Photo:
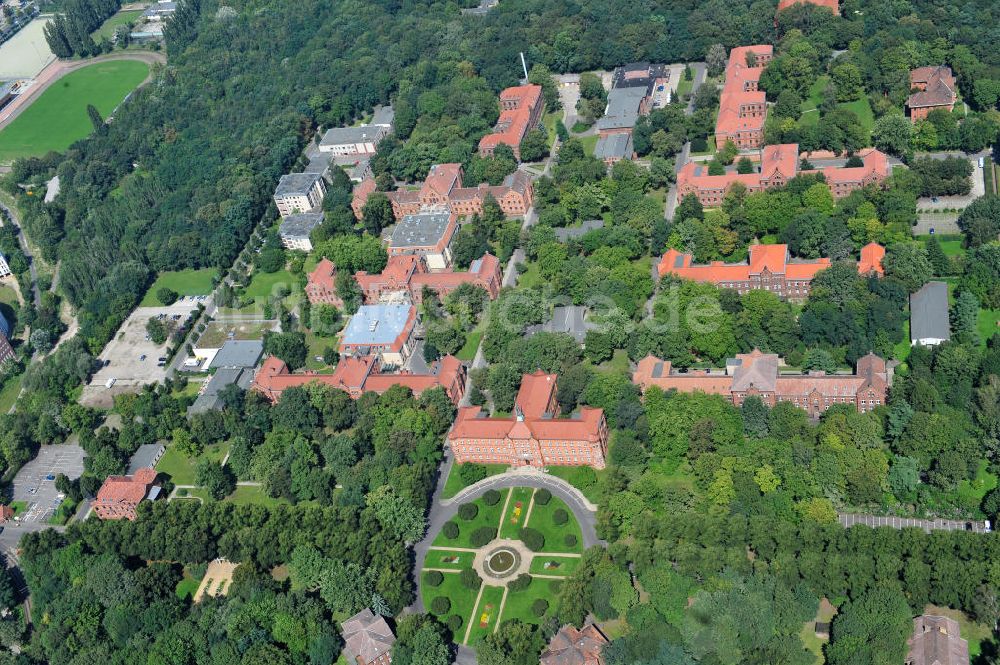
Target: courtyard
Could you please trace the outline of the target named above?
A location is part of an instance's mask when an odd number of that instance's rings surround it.
[[[579,567],[583,550],[581,527],[566,503],[543,488],[515,487],[488,491],[474,501],[460,505],[456,517],[444,525],[429,549],[421,571],[420,586],[425,607],[451,628],[455,642],[468,646],[496,631],[504,620],[513,619],[536,625],[556,611],[555,599],[565,578]]]

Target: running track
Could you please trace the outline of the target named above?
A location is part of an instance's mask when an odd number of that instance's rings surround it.
[[[141,61],[151,66],[166,63],[165,54],[146,51],[135,51],[104,55],[84,60],[55,60],[43,69],[35,78],[27,92],[18,96],[0,112],[0,131],[4,128],[26,109],[39,95],[68,73],[95,63],[110,61],[127,60]],[[152,70],[139,87],[149,82],[153,75]]]

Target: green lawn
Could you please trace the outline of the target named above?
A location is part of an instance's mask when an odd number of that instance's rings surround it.
[[[677,87],[676,96],[683,99],[684,95],[690,93],[693,87],[693,78],[689,80],[682,75],[679,82]]]
[[[4,285],[0,285],[0,303],[8,305],[15,308],[19,303],[16,291],[11,287]]]
[[[853,102],[838,104],[839,107],[852,111],[857,115],[861,125],[866,131],[871,132],[874,125],[874,114],[867,97],[862,97],[861,99]]]
[[[174,446],[168,445],[164,454],[156,466],[158,472],[169,475],[175,485],[195,485],[195,471],[198,461],[202,458],[219,461],[224,458],[229,448],[229,442],[224,442],[206,447],[200,458],[188,458],[178,452]]]
[[[829,81],[829,76],[822,76],[817,78],[810,87],[808,97],[800,104],[800,110],[803,114],[817,109],[823,100],[823,93]]]
[[[990,310],[980,309],[977,326],[981,342],[981,344],[985,344],[987,340],[1000,331],[1000,310]]]
[[[22,379],[23,375],[6,381],[0,389],[0,415],[8,413],[16,401],[20,393]]]
[[[961,481],[958,486],[957,493],[961,504],[977,510],[984,496],[998,486],[998,477],[988,471],[989,466],[987,460],[980,460],[974,479]]]
[[[94,64],[68,74],[56,82],[32,103],[28,108],[0,133],[0,162],[7,162],[19,157],[43,155],[52,150],[63,151],[76,141],[85,137],[94,130],[86,109],[88,104],[93,104],[105,118],[110,115],[119,103],[149,75],[149,68],[145,63],[136,61],[113,61]]]
[[[465,620],[472,623],[472,629],[466,644],[475,645],[477,641],[492,633],[500,619],[500,606],[504,591],[502,587],[485,586],[480,601],[471,617]]]
[[[528,288],[540,287],[544,285],[545,281],[540,274],[538,266],[536,262],[530,262],[525,265],[525,271],[518,276],[517,283],[517,287]]]
[[[245,296],[254,298],[259,304],[263,304],[274,292],[274,288],[278,286],[285,286],[294,294],[298,289],[298,279],[286,270],[281,270],[273,273],[256,272],[245,291]]]
[[[610,373],[629,373],[630,367],[630,361],[628,356],[628,352],[622,349],[616,349],[611,360],[606,361],[600,364],[596,368],[598,371]]]
[[[477,351],[483,335],[483,330],[479,329],[475,329],[467,335],[465,343],[461,349],[456,353],[456,357],[460,360],[465,361],[472,361]]]
[[[507,510],[500,524],[500,538],[509,539],[518,539],[520,530],[524,525],[524,520],[527,515],[530,500],[534,490],[526,487],[518,487],[513,489]]]
[[[120,11],[109,18],[91,35],[95,42],[99,41],[103,38],[114,40],[115,31],[117,27],[135,21],[143,14],[143,10],[130,10],[128,11]]]
[[[258,486],[238,486],[235,491],[224,499],[224,501],[236,505],[261,505],[270,508],[283,504],[287,505],[287,501],[283,499],[276,499],[269,496]]]
[[[460,533],[455,539],[448,539],[443,532],[438,535],[433,542],[433,546],[472,548],[471,535],[476,529],[486,526],[498,529],[500,518],[509,490],[504,489],[500,491],[500,500],[493,506],[487,506],[481,497],[473,502],[479,507],[478,515],[473,520],[467,521],[457,516],[453,520],[459,525]]]
[[[532,560],[529,570],[530,574],[559,575],[568,575],[574,572],[579,566],[581,562],[581,558],[549,556],[540,554]]]
[[[200,580],[190,576],[189,572],[185,570],[183,579],[176,585],[175,593],[178,598],[185,599],[193,596],[200,584]]]
[[[562,118],[562,110],[545,113],[543,119],[543,123],[547,134],[547,138],[550,144],[556,135],[556,129],[555,129],[557,121]]]
[[[461,490],[468,486],[459,473],[461,465],[457,464],[453,464],[451,468],[442,493],[442,498],[450,498],[454,496]],[[484,465],[487,470],[487,477],[503,473],[509,466],[501,464],[488,464]]]
[[[211,294],[213,286],[213,280],[219,272],[214,268],[206,268],[202,269],[189,269],[161,273],[142,299],[140,306],[145,307],[156,307],[162,304],[156,298],[156,292],[160,289],[166,287],[176,292],[182,296],[197,296]]]
[[[909,332],[909,318],[907,317],[903,323],[903,337],[901,341],[894,345],[894,349],[893,354],[896,359],[902,361],[907,357],[908,357],[911,346]]]
[[[472,565],[475,555],[471,552],[443,550],[429,550],[424,563],[424,568],[461,570]]]
[[[577,553],[583,551],[582,535],[580,527],[573,514],[565,503],[557,497],[553,496],[547,505],[543,506],[536,502],[531,513],[528,526],[541,532],[545,537],[544,552],[556,552]],[[569,518],[565,524],[557,525],[553,517],[554,512],[559,509],[565,510]],[[568,535],[573,535],[576,539],[576,546],[567,546],[564,539]]]
[[[310,331],[305,333],[305,339],[308,351],[305,368],[314,371],[332,370],[322,358],[326,347],[330,347],[337,348],[337,337],[321,337]],[[321,360],[315,360],[318,356]]]
[[[554,466],[548,469],[549,474],[562,479],[569,483],[581,491],[586,497],[590,501],[595,504],[600,504],[600,497],[598,489],[598,483],[599,477],[598,473],[590,467],[582,466],[577,467],[569,466],[558,467]]]
[[[461,584],[459,574],[445,574],[441,586],[433,587],[425,583],[420,584],[421,594],[426,609],[430,613],[431,601],[438,596],[446,596],[451,602],[451,607],[448,613],[457,615],[462,618],[462,625],[455,637],[455,642],[461,642],[472,613],[475,600],[478,592],[466,588]],[[426,576],[426,572],[421,574]]]
[[[580,139],[584,149],[585,155],[593,155],[599,136],[595,134],[596,135],[585,136]]]
[[[533,579],[528,588],[520,593],[509,592],[504,607],[503,613],[499,621],[504,622],[513,619],[517,619],[525,623],[539,624],[545,616],[550,616],[554,614],[556,607],[557,590],[560,582],[556,580],[540,579]],[[532,605],[539,597],[550,603],[546,614],[541,617],[537,617],[532,610]]]

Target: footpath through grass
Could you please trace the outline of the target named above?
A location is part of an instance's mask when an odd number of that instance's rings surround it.
[[[481,527],[488,527],[496,530],[500,522],[500,518],[510,489],[499,490],[500,500],[492,506],[487,506],[482,496],[473,502],[478,508],[477,516],[470,520],[465,520],[457,516],[452,520],[459,526],[459,535],[453,539],[447,538],[443,531],[434,539],[433,546],[443,547],[474,548],[471,539],[471,534]]]
[[[10,124],[0,132],[0,163],[8,162],[20,157],[41,156],[50,151],[64,151],[73,143],[89,135],[94,129],[87,111],[88,104],[93,104],[104,118],[111,114],[118,104],[149,75],[149,66],[142,62],[129,60],[96,63],[68,74],[54,83]]]
[[[447,499],[453,497],[460,491],[470,485],[462,477],[461,471],[462,465],[456,463],[452,465],[449,474],[442,492],[442,498]],[[503,473],[509,466],[501,464],[488,464],[484,465],[487,470],[487,477]]]

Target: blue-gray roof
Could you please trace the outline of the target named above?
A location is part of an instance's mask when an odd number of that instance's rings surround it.
[[[323,222],[324,218],[323,213],[310,213],[296,213],[283,218],[279,228],[279,235],[283,238],[301,239],[310,237],[312,230]]]
[[[263,340],[228,340],[223,345],[210,363],[209,368],[251,368],[255,367],[263,354]]]
[[[342,343],[346,345],[361,346],[388,345],[395,341],[405,327],[413,306],[408,304],[404,305],[380,305],[363,305],[352,317],[343,334]]]
[[[608,95],[608,102],[604,117],[598,119],[595,127],[599,130],[624,129],[633,127],[638,119],[640,106],[646,95],[646,88],[614,88]]]
[[[275,192],[275,196],[307,196],[317,181],[323,177],[318,173],[292,173],[283,175],[282,174]]]
[[[600,137],[595,147],[594,156],[599,159],[630,159],[633,151],[632,146],[632,138],[630,133],[616,133]]]
[[[950,336],[948,293],[948,285],[944,282],[927,282],[920,290],[910,295],[911,324],[910,329],[911,341],[916,342],[923,339],[930,339],[949,340]]]
[[[9,339],[12,333],[12,324],[6,319],[2,313],[0,313],[0,332],[5,337]]]
[[[370,125],[378,125],[392,128],[394,121],[394,110],[392,106],[388,105],[375,108]]]

